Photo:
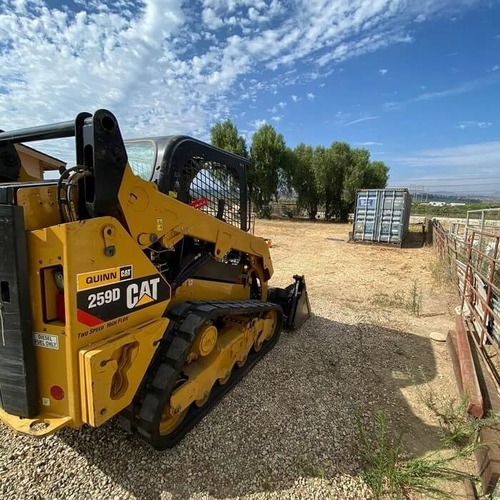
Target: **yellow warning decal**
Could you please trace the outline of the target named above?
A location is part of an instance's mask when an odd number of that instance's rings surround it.
[[[77,291],[95,288],[132,279],[133,277],[133,267],[130,265],[124,266],[78,274],[77,277]]]

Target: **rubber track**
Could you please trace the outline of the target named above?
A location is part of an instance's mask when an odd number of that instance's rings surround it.
[[[123,412],[121,416],[122,425],[159,450],[173,447],[211,410],[222,397],[230,391],[277,342],[281,331],[283,317],[281,307],[275,304],[254,300],[242,301],[191,301],[178,305],[167,313],[171,321],[164,340],[151,364],[133,405]],[[258,353],[251,350],[244,366],[240,368],[235,364],[229,381],[224,386],[215,383],[212,389],[209,401],[199,409],[192,403],[183,421],[173,433],[167,436],[160,436],[158,432],[162,414],[178,379],[199,329],[207,321],[230,315],[247,315],[255,317],[270,310],[275,310],[279,313],[275,333],[269,340],[264,342]]]

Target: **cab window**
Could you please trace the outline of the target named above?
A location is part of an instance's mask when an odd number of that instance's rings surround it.
[[[146,180],[150,180],[152,176],[156,158],[156,146],[154,142],[150,141],[133,141],[125,143],[129,163],[134,173],[142,178]]]

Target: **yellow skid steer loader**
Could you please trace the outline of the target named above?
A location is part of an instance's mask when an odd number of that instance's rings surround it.
[[[124,427],[160,450],[175,445],[276,343],[282,328],[298,328],[311,314],[304,278],[298,275],[287,289],[268,288],[273,269],[267,243],[249,232],[250,208],[246,179],[249,161],[184,135],[123,141],[115,115],[103,109],[92,114],[82,113],[73,121],[0,133],[0,419],[16,431],[43,437],[63,427],[99,426],[117,414]],[[22,166],[14,144],[75,136],[76,166],[63,171],[58,181],[20,182]]]

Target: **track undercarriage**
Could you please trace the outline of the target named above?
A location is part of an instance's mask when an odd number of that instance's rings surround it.
[[[283,319],[281,307],[270,302],[251,301],[189,302],[178,306],[170,311],[171,324],[133,404],[121,414],[121,423],[126,429],[138,435],[158,450],[174,446],[210,409],[274,346],[279,337]]]

